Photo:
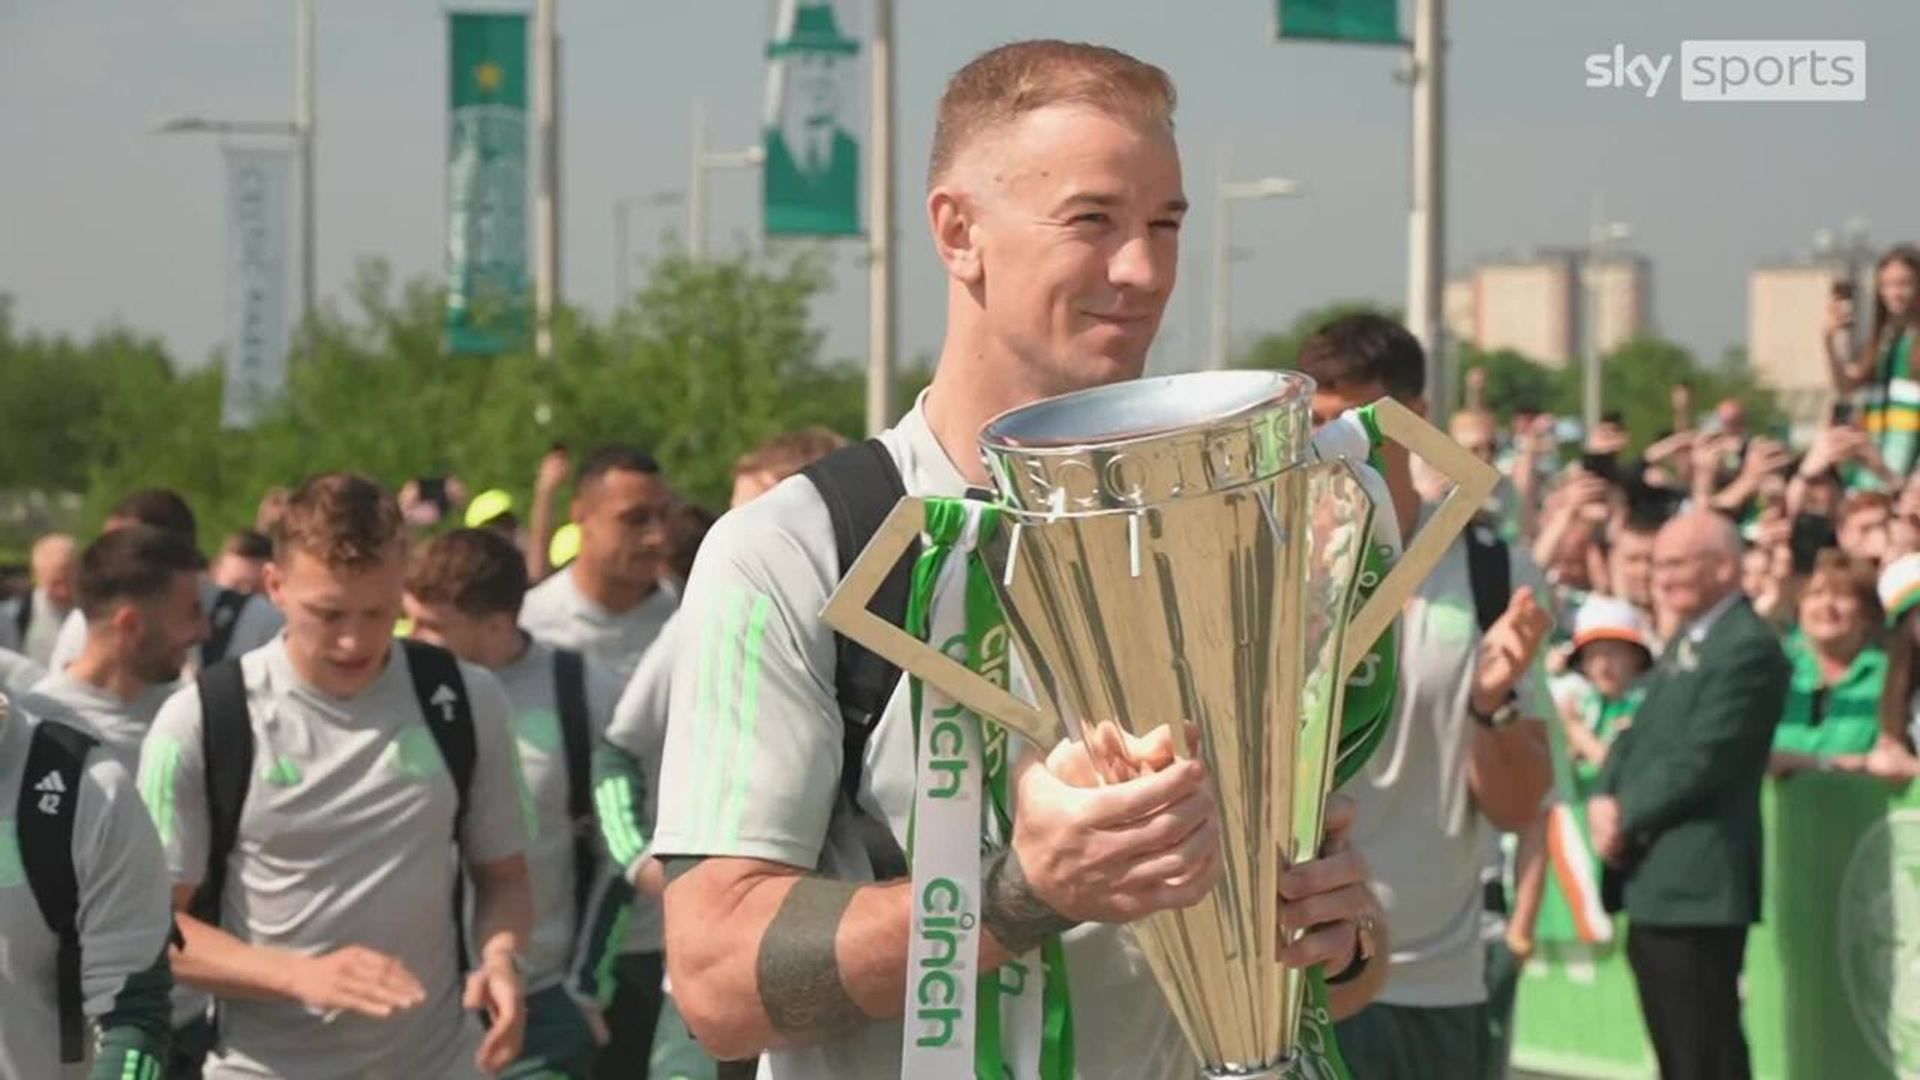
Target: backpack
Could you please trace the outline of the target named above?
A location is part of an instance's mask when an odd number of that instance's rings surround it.
[[[200,659],[202,668],[210,667],[225,659],[243,611],[253,594],[222,588],[216,596],[208,613],[210,634],[200,647]]]
[[[78,924],[79,886],[71,852],[78,795],[87,755],[98,743],[93,737],[61,723],[43,720],[34,726],[18,797],[16,822],[21,857],[31,891],[45,921],[57,938],[56,980],[60,1059],[64,1064],[82,1061],[85,1055],[86,1030],[81,979],[81,949]]]
[[[554,688],[561,729],[568,787],[567,798],[568,815],[573,837],[573,885],[574,927],[582,926],[594,887],[598,858],[594,840],[595,820],[591,787],[591,737],[585,682],[585,662],[581,652],[556,649],[554,656]]]
[[[25,653],[28,633],[33,621],[34,613],[34,593],[30,591],[20,597],[13,618],[13,622],[16,632],[20,652]]]
[[[1505,611],[1512,594],[1509,546],[1491,525],[1477,519],[1464,531],[1470,587],[1478,625],[1483,636]],[[1504,880],[1496,876],[1483,881],[1482,907],[1485,911],[1503,917],[1510,913]]]
[[[863,811],[857,797],[863,772],[865,748],[901,676],[899,668],[837,632],[834,684],[843,726],[843,752],[840,786],[878,881],[906,876],[906,857],[886,826]],[[801,472],[819,491],[832,519],[840,575],[843,579],[906,490],[898,468],[884,444],[876,438],[845,447],[812,463]],[[891,569],[875,595],[870,610],[895,626],[904,624],[913,570],[921,546],[917,540]]]
[[[1477,622],[1482,633],[1486,633],[1504,612],[1512,596],[1510,552],[1508,545],[1489,524],[1476,520],[1465,531],[1469,578]]]
[[[239,656],[206,667],[197,678],[202,710],[202,747],[210,839],[207,870],[189,903],[188,913],[210,925],[218,925],[229,859],[237,841],[243,807],[254,769],[254,738]],[[477,753],[471,702],[456,657],[449,651],[417,641],[400,642],[420,711],[455,784],[457,800],[452,839],[457,842],[465,817]],[[454,922],[460,926],[464,909],[464,873],[457,873],[452,901]],[[458,934],[460,971],[469,968],[464,930]]]

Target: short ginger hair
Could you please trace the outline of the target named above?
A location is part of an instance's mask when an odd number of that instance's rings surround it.
[[[279,518],[272,524],[274,559],[284,565],[293,552],[300,551],[335,569],[363,569],[380,563],[404,537],[404,519],[394,496],[373,479],[356,473],[338,472],[314,475],[291,492]]]
[[[928,182],[930,188],[946,180],[960,152],[980,136],[1038,110],[1057,105],[1077,105],[1142,124],[1171,126],[1177,96],[1171,79],[1164,70],[1113,48],[1058,40],[1030,40],[1003,45],[974,58],[951,78],[939,103],[930,158]]]
[[[733,468],[733,477],[767,473],[777,482],[799,472],[814,462],[847,445],[848,441],[844,436],[823,426],[817,425],[775,436],[737,459]]]

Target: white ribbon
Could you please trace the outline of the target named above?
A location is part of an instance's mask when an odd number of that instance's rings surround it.
[[[983,767],[979,718],[929,684],[922,683],[911,880],[913,912],[904,1018],[903,1076],[931,1080],[972,1080],[974,1074],[980,905]],[[969,504],[967,525],[941,567],[929,613],[929,641],[958,662],[967,662],[966,592],[967,568],[979,531],[980,507]]]

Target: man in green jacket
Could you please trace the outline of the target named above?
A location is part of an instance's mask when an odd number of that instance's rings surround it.
[[[1741,1023],[1738,987],[1748,929],[1760,915],[1762,840],[1759,793],[1791,670],[1776,638],[1738,590],[1739,537],[1731,521],[1710,511],[1677,517],[1661,531],[1654,549],[1654,599],[1680,626],[1650,676],[1643,705],[1608,760],[1588,815],[1594,845],[1610,866],[1602,889],[1616,910],[1622,898],[1631,923],[1627,950],[1662,1077],[1701,1080],[1750,1077],[1749,1055]]]

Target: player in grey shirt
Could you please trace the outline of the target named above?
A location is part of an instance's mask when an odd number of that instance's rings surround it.
[[[237,655],[268,642],[277,634],[284,620],[266,597],[228,595],[203,575],[199,585],[201,605],[211,622],[208,637],[190,659],[188,670],[195,670],[228,656]],[[178,493],[161,487],[137,491],[125,497],[109,514],[103,526],[103,534],[134,523],[176,532],[197,548],[197,523],[190,507]],[[79,657],[88,642],[85,612],[75,609],[61,626],[47,667],[60,671]]]
[[[419,664],[445,653],[416,657],[391,637],[402,603],[406,558],[402,519],[393,498],[368,479],[328,473],[297,488],[277,524],[268,588],[289,618],[285,635],[238,660],[253,743],[252,765],[231,852],[214,852],[203,741],[202,681],[168,700],[142,752],[142,789],[160,826],[186,946],[173,954],[179,979],[217,996],[220,1044],[206,1066],[209,1077],[458,1079],[500,1070],[518,1056],[525,1016],[521,972],[531,924],[531,890],[524,857],[526,835],[506,698],[496,678],[478,666],[460,664],[439,682],[416,687]],[[473,750],[471,778],[461,817],[459,792],[432,725],[459,726],[463,696],[453,683],[464,686]],[[473,880],[472,935],[480,962],[470,975],[458,970],[460,932],[451,900],[461,866]],[[225,873],[216,926],[187,911],[216,857]],[[483,1009],[492,1019],[484,1038],[462,1009]]]
[[[670,551],[666,517],[674,499],[653,457],[631,447],[610,444],[585,456],[577,471],[571,516],[580,529],[581,549],[574,562],[527,592],[519,622],[538,640],[552,646],[581,652],[625,684],[679,602],[665,580]],[[657,900],[643,896],[635,899],[626,944],[614,967],[615,993],[606,1013],[613,1040],[601,1053],[601,1076],[625,1078],[644,1075],[652,1047],[640,1037],[654,1029],[661,1001],[661,962],[657,940],[649,940],[648,928],[660,925]]]
[[[34,1080],[62,1075],[56,968],[58,945],[27,878],[16,813],[25,785],[34,796],[30,813],[60,810],[58,799],[73,798],[71,865],[77,890],[76,914],[85,1015],[93,1025],[91,1077],[95,1080],[160,1080],[167,1050],[169,976],[165,950],[171,922],[162,854],[151,824],[126,771],[97,748],[88,754],[75,791],[57,776],[26,776],[29,751],[41,720],[0,701],[0,1077]]]
[[[190,651],[206,637],[206,621],[199,595],[201,557],[188,540],[173,532],[136,523],[105,533],[84,551],[78,574],[78,610],[86,614],[87,642],[81,654],[65,668],[39,683],[22,703],[35,714],[61,720],[94,734],[129,774],[137,773],[141,746],[156,712],[182,671]]]
[[[818,614],[839,577],[836,537],[825,499],[798,476],[720,520],[705,541],[682,606],[684,648],[675,657],[655,851],[668,864],[667,951],[676,1003],[702,1042],[724,1058],[760,1055],[762,1080],[819,1080],[900,1075],[914,887],[909,880],[878,881],[853,817],[869,814],[905,849],[917,770],[908,680],[902,680],[871,731],[856,783],[842,780],[845,731],[835,694],[835,639]],[[1186,202],[1172,127],[1173,89],[1164,72],[1110,49],[1056,42],[1021,42],[978,57],[952,78],[941,101],[927,203],[936,247],[949,271],[947,336],[931,390],[880,440],[910,494],[956,497],[987,480],[977,434],[991,416],[1049,395],[1138,377],[1171,289]],[[1198,901],[1217,881],[1219,813],[1202,763],[1154,759],[1132,778],[1097,787],[1082,744],[1068,739],[1048,756],[1010,748],[1011,840],[983,852],[977,971],[999,970],[1000,1004],[1039,996],[1020,956],[1057,947],[1063,958],[1045,978],[1071,986],[1071,1019],[1043,1038],[1017,1007],[1001,1011],[1004,1056],[986,1070],[1024,1078],[1047,1066],[1043,1040],[1070,1047],[1076,1077],[1193,1077],[1198,1065],[1125,922]],[[1284,962],[1357,977],[1332,995],[1336,1014],[1364,1002],[1382,965],[1366,965],[1357,922],[1374,914],[1361,858],[1345,852],[1294,867],[1281,881],[1280,920],[1302,935],[1282,952]],[[970,850],[983,837],[947,834],[940,842]]]
[[[16,698],[26,693],[48,676],[47,670],[27,657],[10,649],[0,648],[0,692],[9,698]]]
[[[43,668],[50,666],[56,638],[75,605],[75,566],[78,548],[72,537],[58,532],[40,537],[32,546],[29,565],[32,588],[27,594],[0,605],[0,646],[25,655]]]
[[[637,894],[656,902],[665,885],[663,869],[651,856],[649,838],[654,834],[674,658],[683,647],[677,615],[665,624],[623,690],[605,737],[595,752],[595,781],[603,837],[609,853]],[[775,436],[735,462],[732,507],[737,508],[766,493],[783,480],[847,443],[845,438],[825,428],[815,427]],[[636,913],[633,941],[643,953],[659,953],[664,945],[657,903],[644,903]],[[692,564],[693,551],[675,551],[675,561]]]
[[[574,562],[527,593],[520,622],[535,637],[557,647],[583,652],[623,681],[629,677],[678,602],[665,581],[668,546],[665,524],[673,496],[652,457],[629,447],[614,445],[597,449],[580,463],[571,514],[581,533],[581,550]]]
[[[436,538],[414,557],[408,576],[406,610],[416,638],[444,646],[464,660],[485,666],[499,678],[511,704],[520,760],[533,815],[528,861],[534,888],[535,922],[527,959],[528,1029],[523,1052],[506,1077],[588,1079],[598,1045],[608,1041],[602,1012],[612,992],[611,961],[620,947],[632,890],[610,875],[593,833],[592,811],[577,822],[570,810],[570,796],[591,801],[590,749],[604,731],[619,687],[609,672],[574,652],[566,665],[555,649],[532,638],[516,623],[528,583],[524,556],[512,542],[494,531],[465,528]],[[580,774],[570,775],[562,682],[571,679],[565,693],[577,704]]]

